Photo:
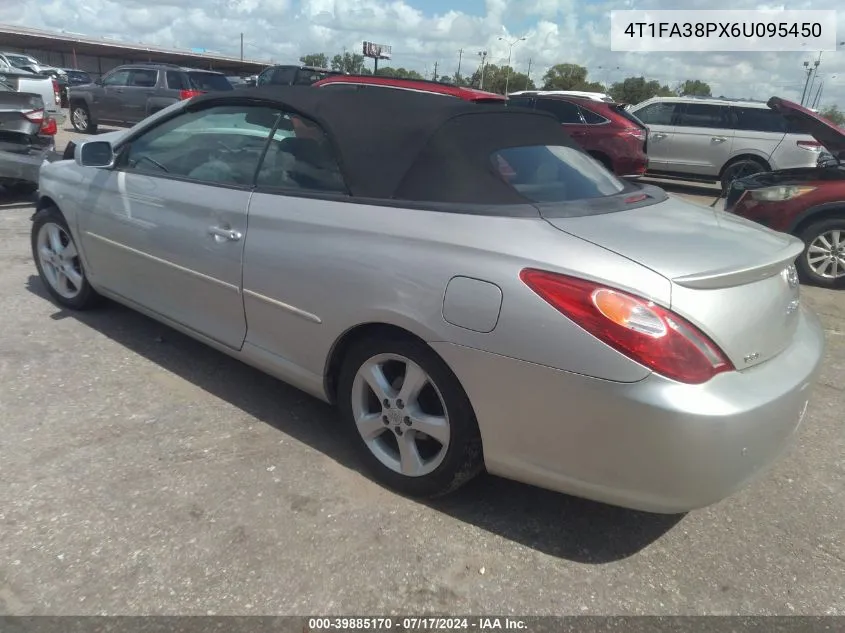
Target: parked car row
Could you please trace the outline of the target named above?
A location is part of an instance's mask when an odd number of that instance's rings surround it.
[[[824,183],[840,172],[837,150],[831,147],[829,138],[821,142],[803,122],[759,102],[745,100],[657,97],[638,104],[623,107],[605,94],[569,91],[517,91],[507,96],[438,82],[367,75],[359,76],[303,65],[275,65],[264,70],[253,82],[233,80],[221,73],[166,64],[130,64],[113,69],[97,81],[70,86],[68,100],[71,121],[76,131],[94,133],[100,123],[134,124],[175,103],[208,92],[229,92],[236,88],[250,90],[271,86],[305,85],[320,89],[355,91],[384,88],[449,96],[478,104],[493,103],[510,108],[524,108],[549,112],[586,152],[616,175],[634,180],[644,175],[720,182],[726,194],[733,181],[757,174],[789,172],[792,179],[798,177],[797,169],[825,174]],[[798,270],[805,281],[838,288],[845,282],[845,260],[840,260],[838,233],[830,233],[829,270],[822,275],[804,260]],[[839,199],[825,202],[825,224],[805,219],[789,229],[810,244],[817,243],[821,235],[813,232],[819,229],[843,230]],[[824,194],[782,200],[798,207]],[[828,161],[828,167],[820,172],[814,171],[821,158]],[[807,110],[804,115],[817,116]]]
[[[125,304],[336,406],[360,458],[378,480],[406,494],[428,497],[449,493],[484,471],[558,491],[647,511],[677,513],[705,506],[732,494],[784,452],[804,417],[824,352],[824,333],[817,318],[801,303],[794,262],[804,247],[799,239],[668,195],[658,187],[617,177],[573,140],[559,118],[542,107],[513,107],[426,89],[316,83],[311,87],[216,91],[175,102],[132,128],[94,137],[73,147],[73,158],[44,165],[30,239],[36,270],[53,300],[67,309],[92,309],[103,296]],[[578,113],[616,116],[577,100]]]

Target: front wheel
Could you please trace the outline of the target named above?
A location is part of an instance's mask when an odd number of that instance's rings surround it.
[[[80,256],[66,221],[59,210],[54,207],[47,207],[36,214],[33,220],[31,236],[31,247],[39,276],[55,302],[64,307],[76,310],[84,310],[95,306],[100,298],[90,285],[86,277]]]
[[[458,380],[445,363],[426,344],[408,337],[369,338],[354,344],[344,360],[338,387],[338,403],[342,415],[351,430],[363,460],[377,479],[404,494],[419,497],[436,497],[455,490],[478,474],[483,468],[481,439],[472,407]]]
[[[845,288],[845,218],[831,218],[814,223],[805,228],[799,236],[805,243],[805,249],[798,261],[797,269],[801,278],[806,282],[819,286],[834,289]]]
[[[724,169],[720,179],[721,188],[723,192],[727,192],[734,180],[762,172],[768,171],[769,167],[761,161],[753,158],[741,158],[729,163]]]

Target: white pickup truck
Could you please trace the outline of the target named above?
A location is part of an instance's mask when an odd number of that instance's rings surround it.
[[[61,107],[61,94],[58,82],[50,76],[37,74],[11,67],[4,62],[0,61],[0,80],[17,92],[38,94],[42,97],[47,114],[61,125],[66,119]]]

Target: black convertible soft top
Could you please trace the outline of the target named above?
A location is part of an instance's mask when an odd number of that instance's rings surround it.
[[[500,177],[490,159],[492,153],[503,148],[536,145],[559,145],[577,148],[552,115],[540,111],[472,103],[457,98],[401,90],[381,89],[354,91],[336,91],[306,86],[270,86],[242,92],[211,93],[194,98],[187,108],[192,109],[214,104],[259,103],[278,106],[315,121],[324,129],[333,145],[350,194],[361,198],[396,199],[452,203],[499,204],[525,204],[526,200]]]

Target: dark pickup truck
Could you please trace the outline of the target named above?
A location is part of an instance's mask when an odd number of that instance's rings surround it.
[[[177,102],[206,92],[231,91],[233,87],[224,74],[212,71],[193,69],[167,64],[126,64],[115,68],[93,83],[68,87],[69,117],[74,129],[83,133],[95,133],[100,123],[124,124],[135,124],[148,116]]]
[[[31,193],[37,189],[38,177],[41,165],[46,160],[52,160],[55,156],[54,136],[57,131],[56,121],[46,113],[42,97],[38,94],[17,92],[6,83],[0,81],[0,185],[15,193]]]

